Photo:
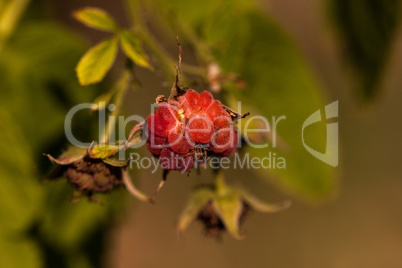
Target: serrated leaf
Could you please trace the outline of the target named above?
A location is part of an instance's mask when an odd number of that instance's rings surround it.
[[[382,72],[390,53],[392,42],[397,32],[400,21],[402,1],[398,0],[391,0],[375,1],[377,0],[365,1],[330,0],[332,15],[343,43],[346,50],[347,59],[350,63],[354,74],[353,78],[356,82],[353,88],[356,88],[359,96],[364,100],[368,100],[375,96],[378,89],[379,89]]]
[[[150,65],[149,60],[142,48],[139,40],[134,34],[134,33],[128,30],[123,30],[118,34],[120,41],[121,47],[125,54],[136,64],[141,66],[152,70],[152,66]]]
[[[115,31],[119,28],[118,27],[116,23],[112,17],[105,10],[95,7],[86,7],[84,8],[74,12],[73,15],[76,19],[86,25],[86,26],[100,30],[109,31]]]
[[[76,70],[79,81],[82,86],[98,82],[102,80],[113,64],[117,53],[117,41],[115,37],[108,39],[101,42],[88,50],[86,54],[81,58],[77,66]]]
[[[272,143],[266,148],[256,148],[246,147],[251,157],[266,158],[271,155],[271,163],[274,156],[276,163],[284,158],[286,166],[282,168],[273,165],[269,168],[262,168],[255,170],[265,181],[273,181],[287,192],[311,201],[321,201],[333,196],[336,186],[336,182],[334,169],[314,157],[303,147],[302,138],[302,124],[315,111],[325,106],[326,102],[322,95],[322,90],[313,77],[310,71],[293,42],[275,23],[262,13],[251,9],[244,11],[240,17],[235,8],[229,4],[207,23],[204,33],[215,48],[214,53],[219,64],[226,73],[236,73],[245,80],[248,87],[244,90],[239,90],[232,86],[230,94],[250,106],[254,106],[272,124],[272,117],[287,116],[277,126],[276,133],[290,149],[284,152],[272,147]],[[325,125],[307,134],[308,138],[315,147],[325,147],[326,131]],[[242,21],[243,27],[223,28],[219,25],[230,25],[235,21]]]

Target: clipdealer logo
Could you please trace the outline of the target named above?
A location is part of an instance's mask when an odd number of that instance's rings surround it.
[[[326,149],[324,154],[312,148],[305,143],[304,136],[304,132],[305,128],[315,123],[333,118],[338,118],[338,101],[335,101],[325,106],[324,111],[325,118],[323,120],[321,114],[321,109],[316,111],[307,118],[304,122],[302,128],[302,142],[307,151],[315,157],[323,162],[327,163],[329,165],[334,167],[338,166],[338,142],[338,122],[328,123],[326,125]]]
[[[338,166],[338,122],[333,122],[338,116],[338,101],[334,101],[323,108],[325,109],[320,109],[311,114],[304,122],[302,126],[302,143],[306,150],[317,159],[333,167]],[[268,142],[257,144],[250,139],[249,134],[255,132],[263,136],[269,135],[272,148],[277,148],[277,128],[279,122],[286,119],[286,114],[278,117],[273,116],[271,123],[263,116],[256,115],[248,117],[245,123],[245,128],[243,131],[244,142],[249,146],[255,148],[265,148],[269,146]],[[324,120],[329,120],[333,121],[326,124],[326,145],[325,152],[318,151],[309,146],[305,141],[305,129],[310,126]],[[88,148],[93,143],[78,141],[74,136],[71,127],[71,123],[74,116],[78,111],[91,108],[94,105],[90,103],[82,103],[72,108],[68,113],[65,119],[65,134],[70,143],[78,147]],[[126,126],[132,122],[141,122],[146,119],[138,115],[132,115],[127,118],[121,116],[115,117],[109,116],[109,120],[118,121],[118,138],[112,130],[109,138],[109,142],[116,142],[116,140],[125,140]],[[286,168],[286,162],[284,157],[278,156],[274,153],[269,152],[266,158],[260,159],[263,168],[267,168],[265,164],[269,163],[269,168],[277,168],[281,169]],[[99,110],[99,137],[101,137],[106,126],[106,110],[112,111],[115,105],[109,105],[106,109]],[[131,146],[131,148],[137,148],[143,146],[146,140],[143,136],[141,141]],[[255,159],[246,157],[246,162],[250,161],[253,162],[252,168],[258,166]],[[251,123],[258,125],[256,129],[250,128]],[[239,111],[241,110],[241,103],[238,103]],[[240,168],[245,164],[241,161]],[[120,152],[124,158],[124,151]]]

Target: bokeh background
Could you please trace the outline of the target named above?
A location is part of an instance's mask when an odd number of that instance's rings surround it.
[[[283,28],[295,43],[320,84],[328,100],[339,100],[340,165],[335,170],[340,181],[336,196],[318,205],[304,202],[259,179],[247,171],[236,170],[226,172],[233,183],[243,185],[263,200],[277,202],[291,198],[294,204],[288,210],[273,214],[252,213],[241,228],[248,234],[245,240],[238,241],[225,234],[219,241],[206,237],[200,224],[194,222],[186,232],[184,240],[180,240],[176,232],[177,218],[189,196],[190,190],[195,184],[213,179],[210,174],[193,175],[172,174],[158,197],[156,206],[140,202],[121,190],[102,198],[104,207],[84,200],[70,204],[71,188],[65,181],[39,183],[39,179],[47,174],[52,166],[41,153],[59,154],[67,143],[61,125],[69,108],[80,102],[89,102],[108,87],[108,80],[99,85],[81,88],[75,80],[74,65],[89,46],[103,38],[105,34],[85,27],[70,17],[73,10],[89,5],[103,7],[122,25],[128,24],[123,3],[119,1],[75,1],[36,1],[31,3],[22,20],[24,27],[15,29],[16,39],[11,37],[1,54],[0,77],[0,132],[2,153],[0,165],[0,220],[0,267],[270,267],[402,267],[402,194],[401,166],[402,132],[401,107],[402,61],[402,33],[400,25],[395,28],[388,47],[375,94],[367,100],[355,93],[360,84],[352,81],[355,74],[350,69],[344,45],[337,34],[337,30],[329,2],[313,0],[301,1],[293,0],[285,1],[273,0],[260,3],[262,10]],[[160,75],[138,68],[136,74],[142,84],[141,89],[129,92],[125,100],[124,113],[146,116],[155,97],[160,94],[167,94],[170,84]],[[88,139],[96,132],[96,116],[83,112],[73,128],[77,136]],[[146,170],[141,170],[133,174],[138,187],[150,194],[161,179],[161,170],[154,174]],[[174,55],[177,51],[174,34],[168,39],[161,35],[160,44]],[[59,42],[48,46],[32,47],[40,38],[53,38],[54,33]],[[191,46],[183,44],[183,61],[194,62]],[[114,78],[124,64],[124,57],[120,54],[109,80]],[[40,64],[46,65],[52,59],[52,70],[44,72],[53,79],[41,78]],[[46,30],[31,31],[44,19],[51,24]],[[54,57],[52,50],[62,50],[72,57]],[[68,29],[69,34],[57,37],[59,24]],[[203,3],[194,2],[194,8]],[[28,55],[15,53],[25,51]]]

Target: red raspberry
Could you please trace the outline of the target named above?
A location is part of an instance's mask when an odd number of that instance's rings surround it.
[[[162,124],[164,124],[166,131],[168,131],[175,127],[177,127],[178,122],[177,121],[176,115],[177,113],[175,109],[176,107],[167,103],[160,103],[157,108],[156,113],[155,111],[155,116],[160,117]]]
[[[188,90],[185,94],[179,97],[178,100],[181,109],[182,108],[187,117],[191,116],[192,114],[197,112],[201,110],[200,106],[198,103],[199,95],[196,91],[192,90]]]
[[[233,154],[236,150],[239,143],[239,134],[238,134],[236,129],[232,126],[233,131],[231,132],[232,134],[230,137],[230,142],[228,148],[223,152],[219,155],[226,156]]]
[[[156,114],[152,114],[148,116],[147,120],[147,124],[149,128],[149,131],[147,132],[153,133],[150,135],[154,136],[165,137],[166,135],[166,124],[163,122],[162,121],[160,117],[156,116],[154,115]]]
[[[146,144],[147,147],[150,152],[154,155],[159,155],[164,146],[166,138],[164,137],[152,136],[148,136],[148,138]]]
[[[193,142],[198,143],[208,143],[211,139],[213,132],[213,126],[211,121],[204,115],[196,115],[192,117],[191,117],[188,123],[188,129],[191,138]]]
[[[207,91],[203,91],[203,92],[199,94],[198,103],[201,108],[205,111],[209,106],[211,103],[213,99],[213,97],[211,93]]]
[[[212,151],[216,153],[221,153],[225,151],[228,147],[231,141],[231,136],[230,129],[222,129],[215,132],[209,146]]]
[[[219,115],[215,116],[214,119],[214,130],[229,128],[232,121],[231,117],[230,116],[226,111],[222,109]]]
[[[194,159],[198,160],[204,158],[208,155],[226,156],[231,154],[235,151],[238,144],[238,134],[232,123],[232,118],[223,107],[220,101],[214,100],[212,94],[207,91],[200,93],[190,89],[175,101],[163,102],[159,104],[154,114],[147,117],[147,147],[151,153],[158,157],[163,168],[170,170],[178,170],[182,172],[189,171],[193,164]]]
[[[191,148],[190,144],[187,142],[187,138],[181,133],[179,133],[172,131],[168,136],[168,143],[171,149],[175,152],[181,155],[185,154],[189,152]]]
[[[160,161],[162,168],[169,170],[177,170],[183,172],[189,171],[191,168],[193,164],[193,157],[189,155],[190,156],[181,156],[177,154],[169,148],[164,148],[161,152],[160,157]]]
[[[216,100],[213,100],[209,106],[210,107],[207,107],[206,112],[207,116],[211,119],[212,123],[218,115],[219,116],[222,113],[223,109],[220,101]]]

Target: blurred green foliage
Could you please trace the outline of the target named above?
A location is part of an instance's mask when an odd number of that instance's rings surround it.
[[[359,1],[337,0],[330,0],[330,11],[344,45],[347,56],[346,60],[351,63],[351,65],[355,80],[356,92],[359,97],[364,100],[370,100],[375,96],[381,85],[381,79],[385,65],[390,54],[391,46],[399,25],[401,14],[402,5],[400,0],[385,0],[381,1],[371,0]]]
[[[72,188],[63,181],[56,183],[42,182],[46,172],[51,166],[50,162],[41,154],[45,152],[57,155],[65,145],[64,128],[64,116],[75,103],[88,102],[94,99],[96,92],[93,87],[84,91],[76,80],[74,68],[79,58],[85,50],[83,43],[73,34],[53,22],[39,21],[21,24],[1,53],[0,62],[1,95],[0,102],[0,147],[2,151],[0,170],[0,217],[4,220],[0,221],[0,267],[42,267],[42,263],[50,267],[77,267],[78,263],[90,265],[85,267],[91,267],[93,263],[88,252],[97,248],[85,248],[86,243],[92,239],[91,235],[101,235],[102,230],[125,195],[121,191],[106,197],[105,205],[101,206],[85,201],[71,204]],[[81,137],[90,138],[94,124],[87,122],[74,124],[74,129],[81,131]]]
[[[32,158],[32,149],[29,145],[28,138],[24,135],[22,130],[17,123],[7,114],[1,111],[0,116],[0,121],[2,126],[0,129],[0,149],[2,150],[0,172],[0,181],[1,185],[0,190],[0,217],[3,219],[0,224],[0,267],[7,267],[40,267],[41,259],[40,252],[35,241],[23,232],[30,228],[40,212],[43,201],[43,191],[35,176],[34,162]],[[27,256],[22,260],[20,256]]]

